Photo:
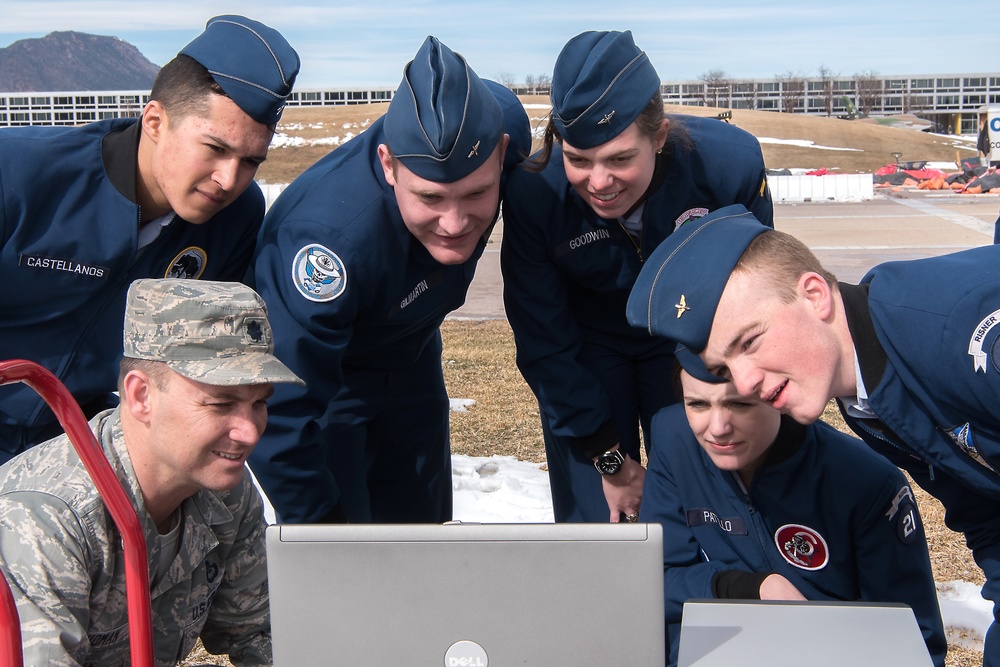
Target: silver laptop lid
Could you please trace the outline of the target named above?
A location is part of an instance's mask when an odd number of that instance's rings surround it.
[[[600,665],[660,667],[664,664],[662,529],[659,524],[461,524],[445,525],[271,525],[266,531],[274,661],[275,667],[304,667],[310,665],[473,667],[520,665]]]
[[[825,601],[792,602],[778,601],[690,600],[684,603],[679,644],[678,667],[772,667],[779,664],[805,664],[811,667],[886,667],[890,665],[905,665],[909,667],[932,667],[932,662],[912,610],[904,604]]]

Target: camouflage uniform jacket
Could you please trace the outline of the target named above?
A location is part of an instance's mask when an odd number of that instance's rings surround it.
[[[124,554],[120,534],[68,438],[64,435],[23,453],[0,468],[0,564],[10,583],[21,621],[25,665],[125,665],[130,664]],[[174,665],[189,653],[199,636],[208,652],[228,653],[234,665],[258,665],[271,663],[270,625],[261,498],[246,474],[241,484],[225,494],[202,490],[183,502],[180,550],[163,581],[153,584],[155,565],[150,567],[153,641],[156,665]],[[123,437],[118,409],[100,412],[90,424],[140,518],[145,533],[150,564],[158,563],[160,547],[154,522],[145,509]]]

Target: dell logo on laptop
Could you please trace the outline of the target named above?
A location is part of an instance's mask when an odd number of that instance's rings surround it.
[[[488,657],[483,647],[474,642],[463,640],[455,643],[449,648],[445,655],[444,667],[488,667]]]

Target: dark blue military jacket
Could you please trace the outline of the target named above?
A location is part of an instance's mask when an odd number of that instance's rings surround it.
[[[698,443],[688,424],[682,404],[660,410],[654,419],[652,451],[639,520],[660,522],[664,528],[664,587],[667,641],[676,664],[683,601],[713,597],[713,578],[729,570],[782,574],[808,599],[901,602],[912,607],[936,665],[943,666],[946,644],[924,532],[912,492],[900,471],[856,440],[821,422],[805,427],[783,416],[781,430],[763,465],[757,470],[747,490],[736,474],[718,469]]]
[[[324,515],[338,502],[339,492],[326,451],[328,412],[371,401],[381,391],[353,379],[352,369],[404,369],[414,363],[431,341],[438,341],[440,325],[446,315],[463,304],[478,261],[485,248],[488,231],[466,263],[448,266],[438,263],[404,225],[392,187],[386,183],[376,149],[385,139],[380,117],[369,129],[315,164],[284,190],[267,214],[258,243],[258,253],[248,279],[268,304],[270,321],[275,332],[276,355],[306,381],[306,387],[278,386],[271,402],[267,432],[251,458],[252,467],[270,499],[285,520],[312,521]],[[425,390],[415,380],[414,391]]]
[[[548,418],[554,436],[585,450],[603,451],[617,440],[595,444],[588,441],[594,434],[606,432],[610,420],[609,399],[599,379],[577,359],[583,341],[597,343],[636,357],[672,350],[672,343],[649,337],[646,331],[629,327],[625,314],[626,302],[645,258],[682,223],[727,205],[741,203],[763,223],[773,227],[773,208],[759,144],[751,134],[718,120],[683,116],[672,119],[688,131],[670,131],[653,180],[662,179],[645,201],[640,252],[616,220],[601,219],[567,182],[560,146],[556,146],[546,167],[540,174],[518,169],[511,176],[504,202],[504,232],[502,254],[505,308],[517,342],[517,364]]]
[[[30,127],[0,130],[0,285],[4,286],[0,302],[0,359],[24,358],[37,362],[58,376],[90,415],[106,405],[116,387],[127,289],[134,279],[151,277],[195,277],[214,280],[241,280],[249,263],[265,206],[259,187],[253,183],[241,197],[206,223],[197,225],[177,219],[150,245],[137,252],[140,214],[135,195],[139,125],[133,118],[91,123],[79,128]],[[34,444],[62,432],[52,413],[33,389],[21,384],[0,387],[0,459],[4,460],[27,444]]]
[[[905,470],[922,487],[941,501],[949,529],[963,533],[977,563],[986,574],[983,596],[994,601],[994,619],[1000,612],[1000,457],[1000,253],[1000,247],[993,245],[928,259],[881,264],[870,271],[859,286],[839,285],[867,394],[869,405],[879,419],[859,419],[844,413],[849,426],[873,448]],[[986,664],[1000,664],[1000,642],[986,640]]]

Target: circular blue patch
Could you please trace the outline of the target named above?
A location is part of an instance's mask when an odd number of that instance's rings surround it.
[[[324,246],[317,244],[311,244],[302,248],[295,256],[292,266],[292,279],[299,292],[307,299],[319,302],[331,301],[343,294],[347,284],[347,272],[342,260],[334,253]]]

